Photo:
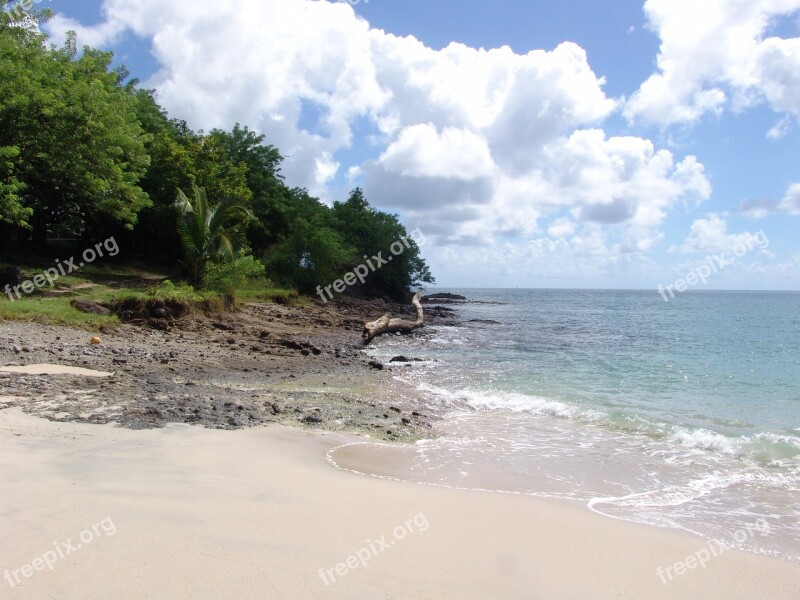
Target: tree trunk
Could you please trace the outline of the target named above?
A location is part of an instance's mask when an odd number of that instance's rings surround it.
[[[365,345],[369,344],[375,337],[389,333],[393,333],[410,334],[413,330],[424,327],[424,313],[423,308],[420,302],[420,295],[419,291],[412,300],[417,312],[417,319],[412,321],[391,317],[391,313],[387,313],[375,321],[365,323],[362,335]]]

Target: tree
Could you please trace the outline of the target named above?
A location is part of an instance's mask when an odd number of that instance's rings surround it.
[[[19,150],[16,146],[10,147],[0,146],[0,224],[10,225],[23,228],[27,226],[27,221],[33,211],[23,205],[21,195],[26,185],[15,176],[15,161],[19,156]]]
[[[109,70],[113,55],[88,48],[78,57],[75,34],[70,32],[62,49],[46,48],[45,37],[33,28],[22,26],[3,15],[0,25],[0,137],[6,147],[17,148],[6,160],[22,188],[15,192],[26,211],[18,214],[18,226],[32,228],[35,242],[43,243],[52,228],[69,235],[82,235],[91,227],[109,221],[132,227],[140,210],[150,203],[146,193],[137,185],[149,162],[144,146],[147,138],[138,121],[133,96],[121,83],[127,76],[125,69]]]
[[[369,203],[360,188],[355,188],[346,202],[335,202],[332,211],[334,226],[342,235],[345,242],[356,249],[358,261],[370,259],[379,252],[384,259],[391,257],[385,264],[370,273],[360,292],[368,296],[384,296],[397,301],[407,301],[408,292],[422,283],[431,283],[435,281],[420,253],[420,249],[396,216],[375,210]],[[391,252],[393,245],[398,250],[402,245],[402,251],[398,253]]]
[[[175,205],[179,214],[177,225],[185,256],[184,265],[187,271],[190,283],[196,287],[201,287],[204,281],[208,264],[215,260],[232,260],[235,255],[235,235],[251,216],[243,203],[232,197],[225,198],[215,207],[210,206],[205,190],[194,185],[194,194],[191,201],[182,190],[178,190],[178,197]]]
[[[251,209],[255,217],[250,224],[247,235],[253,251],[262,254],[289,234],[290,205],[295,198],[284,183],[279,169],[284,158],[274,146],[264,144],[265,135],[259,135],[237,123],[231,132],[214,129],[209,137],[225,150],[227,159],[247,168],[246,179],[248,188],[252,193]]]
[[[330,209],[308,194],[305,189],[296,188],[289,191],[289,201],[286,208],[288,233],[282,235],[279,243],[272,247],[265,258],[269,274],[281,283],[294,286],[303,293],[312,293],[318,285],[326,285],[342,276],[355,259],[355,250],[344,242],[344,238],[332,225]]]

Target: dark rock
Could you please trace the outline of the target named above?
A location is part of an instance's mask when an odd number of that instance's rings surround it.
[[[393,411],[397,413],[401,413],[402,412],[400,408],[394,406],[390,406],[389,410]]]
[[[397,362],[401,363],[418,362],[422,362],[422,359],[418,358],[411,358],[400,355],[395,357],[391,358],[390,362],[393,363]]]
[[[19,285],[21,281],[21,269],[16,266],[9,266],[0,270],[0,287],[4,288],[7,286],[13,287]]]
[[[382,370],[384,369],[384,365],[376,360],[373,360],[369,362],[369,367],[370,367],[377,370]]]
[[[312,424],[319,424],[323,422],[323,420],[321,416],[317,414],[311,414],[304,416],[302,420],[307,423]]]
[[[292,349],[297,350],[301,350],[305,349],[305,346],[297,341],[284,339],[277,342],[282,346]]]
[[[422,297],[421,302],[428,302],[437,300],[456,301],[465,301],[466,297],[454,294],[448,293],[438,293],[436,294],[428,295]]]
[[[112,313],[109,309],[98,304],[87,300],[76,299],[71,302],[72,306],[78,310],[85,313],[105,315],[109,315]]]

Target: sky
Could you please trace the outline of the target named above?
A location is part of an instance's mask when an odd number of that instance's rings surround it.
[[[108,50],[155,94],[170,116],[186,120],[194,129],[231,128],[237,121],[259,132],[287,158],[282,168],[288,185],[304,187],[327,203],[343,199],[358,185],[376,208],[398,214],[409,230],[419,228],[425,239],[422,251],[440,287],[655,288],[674,284],[709,263],[718,267],[693,289],[800,289],[800,101],[800,0],[493,0],[237,0],[50,0],[39,2],[57,12],[45,31],[59,44],[68,30],[77,31],[79,44]]]

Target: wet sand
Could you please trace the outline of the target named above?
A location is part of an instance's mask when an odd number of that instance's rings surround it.
[[[477,598],[797,598],[800,593],[800,566],[732,550],[663,584],[656,572],[693,556],[706,545],[699,538],[608,519],[559,502],[512,495],[451,490],[364,477],[334,469],[324,458],[329,449],[356,439],[340,433],[320,434],[277,426],[221,431],[173,423],[161,429],[135,430],[107,425],[47,421],[11,408],[0,412],[0,490],[0,565],[4,597],[15,598],[373,598],[456,599]],[[73,545],[49,567],[36,559],[68,542]]]

